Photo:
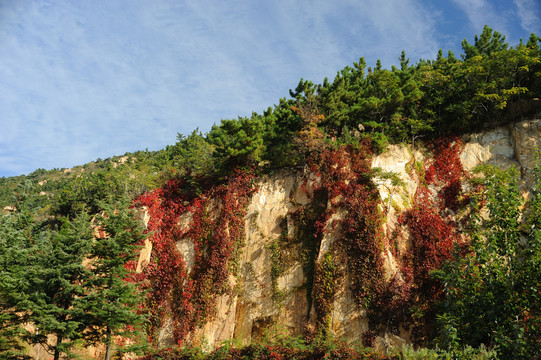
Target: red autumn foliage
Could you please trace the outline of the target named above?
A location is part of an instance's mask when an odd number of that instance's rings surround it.
[[[412,276],[412,283],[415,289],[426,293],[430,293],[430,298],[436,298],[440,288],[434,284],[430,276],[430,271],[440,268],[443,261],[451,259],[453,246],[461,242],[461,237],[457,230],[457,226],[455,222],[449,218],[444,217],[437,211],[437,207],[430,198],[430,192],[425,188],[421,188],[416,196],[414,207],[403,214],[399,220],[399,225],[404,225],[408,228],[410,236],[411,246],[406,256],[404,273]]]
[[[460,158],[460,153],[463,148],[463,144],[461,140],[457,138],[451,139],[442,139],[434,143],[433,148],[434,155],[431,163],[425,173],[425,179],[427,184],[441,185],[442,187],[437,197],[442,201],[441,208],[442,210],[446,208],[450,209],[456,212],[460,206],[460,195],[462,191],[462,181],[467,177],[467,173],[463,167]]]
[[[353,274],[352,279],[352,289],[355,299],[362,303],[368,304],[376,298],[382,287],[382,266],[383,262],[381,257],[382,237],[382,224],[378,208],[379,200],[378,192],[371,180],[370,154],[368,144],[364,144],[358,149],[343,147],[332,150],[328,149],[320,153],[318,157],[309,159],[310,170],[321,179],[321,188],[327,192],[330,206],[326,210],[316,224],[316,232],[323,233],[328,220],[339,209],[345,210],[346,216],[331,226],[340,226],[338,245],[348,257],[348,266]]]
[[[222,293],[226,287],[229,274],[228,264],[243,237],[244,229],[243,217],[245,208],[253,191],[252,182],[253,174],[234,170],[225,183],[208,189],[198,196],[193,195],[191,191],[185,190],[186,184],[180,179],[171,180],[163,187],[142,195],[137,200],[137,205],[148,207],[150,218],[147,230],[153,245],[152,260],[142,275],[149,280],[149,293],[146,305],[150,313],[154,333],[161,326],[167,312],[172,312],[175,339],[180,345],[187,334],[203,322],[214,305],[211,294]],[[193,270],[188,274],[184,260],[175,243],[182,238],[193,239],[196,260]],[[180,216],[188,212],[192,213],[193,219],[187,228],[181,229],[178,225]],[[216,200],[215,207],[209,205],[210,198]]]
[[[441,284],[431,277],[431,272],[440,268],[445,261],[451,260],[456,246],[464,248],[465,242],[460,234],[458,224],[451,216],[449,210],[455,213],[465,204],[466,200],[461,200],[462,192],[462,182],[467,176],[459,157],[463,145],[457,138],[438,141],[433,147],[434,156],[425,169],[425,175],[426,185],[420,184],[414,199],[413,206],[399,217],[399,224],[407,229],[409,234],[409,249],[402,259],[402,272],[404,279],[401,292],[408,295],[404,300],[404,305],[421,312],[421,323],[414,324],[414,333],[420,341],[424,336],[422,328],[428,326],[432,321],[435,302],[441,300],[442,292]],[[427,186],[432,185],[432,189]]]

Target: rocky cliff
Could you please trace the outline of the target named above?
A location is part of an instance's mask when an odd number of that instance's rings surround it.
[[[219,193],[225,196],[212,200],[210,193],[198,198],[174,200],[181,203],[178,208],[164,207],[164,212],[176,212],[175,223],[166,234],[173,234],[174,248],[163,250],[165,245],[154,238],[148,241],[139,259],[138,271],[151,273],[150,280],[156,282],[156,264],[166,251],[177,253],[177,271],[183,274],[166,287],[168,292],[158,300],[164,305],[156,323],[156,340],[160,346],[172,345],[180,339],[212,350],[227,340],[237,339],[245,343],[265,337],[280,334],[309,336],[319,331],[327,331],[350,342],[359,341],[370,337],[376,346],[383,347],[411,341],[411,329],[402,323],[397,326],[381,320],[375,328],[366,304],[378,302],[369,296],[374,288],[408,281],[404,269],[404,259],[411,246],[411,229],[400,218],[420,200],[418,193],[422,187],[431,199],[443,199],[442,191],[451,187],[443,181],[427,180],[430,175],[430,166],[437,161],[453,163],[452,154],[440,152],[439,159],[435,159],[437,150],[403,145],[392,145],[381,155],[368,157],[370,167],[383,169],[372,180],[373,191],[379,197],[367,211],[373,213],[372,221],[378,224],[374,231],[368,221],[362,232],[372,232],[377,244],[372,260],[357,264],[359,254],[349,245],[343,245],[344,234],[357,234],[358,229],[349,229],[354,215],[358,225],[364,209],[343,199],[357,194],[351,184],[357,181],[349,171],[329,178],[320,168],[291,169],[251,179],[254,191],[239,194],[245,201],[234,209],[244,209],[223,220],[227,206],[238,201],[228,195],[234,187],[230,184]],[[466,179],[476,166],[489,163],[502,167],[516,166],[520,171],[522,190],[527,197],[536,152],[541,144],[541,119],[516,123],[481,133],[468,135],[443,146],[455,149],[459,162],[450,171],[460,171],[460,196],[465,198],[470,188]],[[221,250],[212,248],[211,240],[201,241],[194,234],[204,234],[209,240],[222,230],[222,238],[231,237],[236,230],[235,216],[241,216],[238,228],[242,233],[235,244],[222,245]],[[223,280],[215,272],[208,276],[197,262],[211,261],[213,251],[226,259],[227,267]],[[145,222],[155,234],[162,233],[166,215],[152,210],[152,204],[165,200],[146,203]],[[447,223],[457,222],[466,215],[448,203],[440,212]],[[357,166],[347,159],[348,154],[340,154],[345,162],[327,163],[327,173]],[[364,285],[358,275],[369,266],[374,266],[372,285]],[[204,293],[209,297],[204,307],[196,297]],[[194,231],[192,227],[207,224],[204,231]],[[367,199],[373,199],[371,193],[362,193]],[[157,216],[165,216],[160,222],[154,221]],[[391,172],[399,176],[382,176]]]

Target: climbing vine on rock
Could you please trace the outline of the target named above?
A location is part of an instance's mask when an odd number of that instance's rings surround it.
[[[439,269],[444,261],[450,259],[455,245],[463,243],[452,214],[458,212],[465,202],[461,186],[465,173],[459,159],[461,143],[455,140],[434,144],[433,149],[434,156],[424,167],[425,179],[415,196],[413,207],[400,216],[399,225],[408,231],[411,250],[402,259],[402,271],[388,281],[383,270],[384,235],[379,193],[373,181],[374,172],[371,168],[369,144],[361,144],[357,147],[342,146],[311,153],[308,159],[309,170],[314,179],[312,193],[314,205],[301,208],[291,215],[297,230],[295,234],[306,246],[305,268],[309,306],[314,306],[319,326],[327,327],[337,287],[341,280],[340,266],[345,266],[351,275],[350,285],[354,300],[367,309],[371,325],[395,323],[413,319],[422,325],[430,318],[432,304],[440,297],[441,287],[430,275],[431,271]],[[229,288],[228,276],[236,271],[235,260],[243,244],[245,210],[253,191],[253,175],[247,172],[235,171],[219,185],[205,188],[197,193],[186,191],[182,180],[170,181],[166,186],[140,197],[139,204],[148,207],[151,217],[149,227],[154,245],[153,260],[146,271],[152,289],[147,304],[153,315],[153,327],[160,327],[166,310],[172,314],[175,339],[180,343],[188,334],[206,321],[215,307],[215,294],[225,294]],[[188,269],[175,243],[180,239],[193,241],[194,257],[193,268]],[[334,239],[325,255],[317,261],[322,241],[331,232]],[[276,266],[281,258],[277,243],[271,246]],[[274,275],[273,289],[277,296],[276,278],[281,274],[278,265]],[[184,228],[178,225],[181,214],[189,218]],[[406,306],[411,307],[416,312],[405,315]],[[386,313],[403,314],[386,318]],[[342,265],[338,258],[347,260]]]
[[[379,194],[372,180],[369,157],[370,153],[368,144],[362,144],[357,149],[346,145],[337,149],[329,149],[322,152],[316,157],[309,159],[310,170],[321,179],[320,186],[327,194],[329,200],[327,209],[316,223],[316,231],[322,233],[336,229],[337,237],[334,246],[346,255],[348,268],[352,275],[352,290],[354,298],[362,305],[370,307],[381,292],[383,285],[382,269],[383,263],[381,255],[383,243],[382,224],[381,214],[378,208],[380,201]],[[343,215],[330,219],[339,211]],[[327,307],[321,306],[323,310]],[[323,298],[328,297],[324,294]]]
[[[182,340],[187,333],[203,323],[207,318],[215,305],[216,294],[223,294],[228,288],[229,273],[236,271],[234,260],[244,242],[244,220],[245,210],[252,194],[255,190],[252,185],[253,175],[238,171],[231,174],[226,182],[205,192],[189,209],[193,214],[193,219],[187,232],[183,236],[194,240],[195,248],[195,264],[190,276],[191,283],[186,288],[186,296],[180,297],[180,301],[175,301],[175,319],[178,323],[176,338]],[[189,304],[187,299],[192,300]]]
[[[180,179],[170,181],[163,187],[142,195],[138,200],[138,205],[148,207],[150,218],[147,231],[152,234],[153,252],[151,262],[144,272],[149,282],[149,294],[146,305],[151,315],[152,333],[156,335],[156,330],[161,326],[167,312],[172,312],[175,339],[180,345],[188,333],[204,323],[214,306],[214,294],[223,294],[228,288],[228,279],[230,272],[235,270],[234,259],[242,247],[244,236],[244,218],[245,210],[251,195],[255,190],[252,183],[253,175],[245,171],[235,171],[220,185],[208,188],[196,196],[192,191],[186,190],[186,184]],[[193,269],[187,269],[185,262],[175,243],[182,239],[188,239],[194,242],[195,258]],[[180,215],[189,213],[191,220],[184,229],[179,226]]]
[[[441,189],[438,194],[438,197],[441,201],[440,210],[449,209],[456,212],[461,205],[460,196],[462,193],[462,181],[468,177],[467,173],[464,169],[460,159],[460,153],[463,148],[463,144],[461,140],[457,138],[447,138],[436,141],[432,147],[434,155],[431,162],[425,172],[426,184],[440,185]]]
[[[403,301],[402,307],[410,309],[409,314],[405,314],[401,320],[411,322],[416,340],[421,342],[426,340],[425,335],[434,320],[434,304],[442,297],[442,285],[431,276],[431,272],[441,268],[444,263],[452,258],[454,250],[465,251],[466,241],[459,233],[459,225],[454,216],[467,202],[467,197],[463,196],[462,182],[467,176],[460,161],[460,152],[463,144],[457,139],[447,139],[436,142],[433,147],[433,156],[425,167],[425,175],[426,183],[420,183],[411,209],[405,212],[399,217],[398,222],[409,233],[409,250],[402,257],[402,267],[403,281],[395,287],[395,292],[408,295],[401,297]]]
[[[173,235],[179,216],[187,210],[185,203],[189,201],[189,197],[181,191],[183,185],[181,181],[171,180],[162,187],[141,195],[137,200],[137,205],[146,207],[150,217],[147,227],[147,232],[151,234],[150,239],[153,245],[151,261],[142,274],[148,281],[148,296],[145,304],[150,315],[150,333],[155,335],[161,325],[167,311],[170,307],[169,301],[172,290],[182,285],[186,279],[185,263],[183,258],[176,248]]]
[[[321,327],[322,325],[325,332],[330,329],[330,323],[331,319],[330,315],[333,308],[333,304],[336,291],[336,285],[338,274],[338,269],[335,263],[331,252],[327,252],[319,263],[317,263],[315,268],[314,295],[314,303],[317,320]]]
[[[291,215],[294,222],[296,224],[294,238],[298,240],[301,245],[300,247],[301,251],[300,256],[303,266],[303,270],[306,276],[306,296],[308,304],[308,312],[313,304],[313,291],[316,261],[318,257],[322,234],[316,230],[316,225],[325,212],[327,203],[327,194],[321,190],[315,190],[313,196],[313,201],[309,204],[300,208]],[[306,186],[303,186],[307,192]]]

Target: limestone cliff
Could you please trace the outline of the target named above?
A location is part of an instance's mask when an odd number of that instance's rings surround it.
[[[236,255],[235,264],[236,271],[230,271],[223,291],[216,294],[213,311],[191,330],[185,339],[191,343],[213,349],[234,338],[246,343],[270,334],[281,333],[295,336],[313,332],[318,325],[314,301],[314,267],[325,262],[325,254],[333,250],[336,272],[341,275],[333,278],[335,282],[327,325],[334,335],[351,342],[360,341],[369,330],[369,322],[366,309],[356,299],[352,291],[353,275],[349,270],[347,253],[336,244],[341,223],[335,220],[345,217],[346,208],[338,206],[322,225],[324,230],[311,254],[306,245],[307,234],[306,223],[317,218],[337,200],[328,195],[323,195],[317,190],[321,187],[322,177],[307,169],[285,170],[258,178],[255,187],[257,191],[249,198],[243,222],[244,240]],[[470,171],[478,165],[488,163],[504,167],[515,166],[520,170],[522,191],[527,195],[536,152],[541,144],[541,119],[520,122],[481,133],[464,136],[460,159],[465,171]],[[380,198],[378,209],[382,220],[383,238],[390,239],[398,225],[397,220],[412,204],[422,178],[416,169],[432,161],[429,150],[402,145],[391,145],[384,153],[371,158],[371,166],[396,173],[402,182],[395,186],[388,180],[374,178]],[[393,247],[389,241],[383,241],[379,250],[382,261],[381,276],[385,282],[401,278],[400,260],[396,255],[407,251],[409,244],[407,235],[394,238]],[[176,243],[176,250],[183,256],[185,274],[189,277],[197,261],[196,244],[186,231],[180,231]],[[377,347],[410,341],[410,333],[403,328],[390,330],[382,326],[375,333]],[[160,347],[174,344],[175,315],[170,312],[164,315],[157,337]],[[137,268],[144,273],[146,264],[152,261],[152,244],[148,241]],[[176,221],[179,229],[189,228],[194,220],[191,211],[187,211]],[[212,212],[224,205],[209,203],[207,209]]]

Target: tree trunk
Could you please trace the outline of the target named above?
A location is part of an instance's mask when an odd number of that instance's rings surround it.
[[[62,340],[62,336],[57,336],[57,339],[55,349],[54,356],[54,360],[58,360],[60,359],[60,355],[59,346],[61,344]]]
[[[107,335],[106,342],[106,349],[105,360],[110,360],[111,341],[111,329],[108,325],[106,331]]]

